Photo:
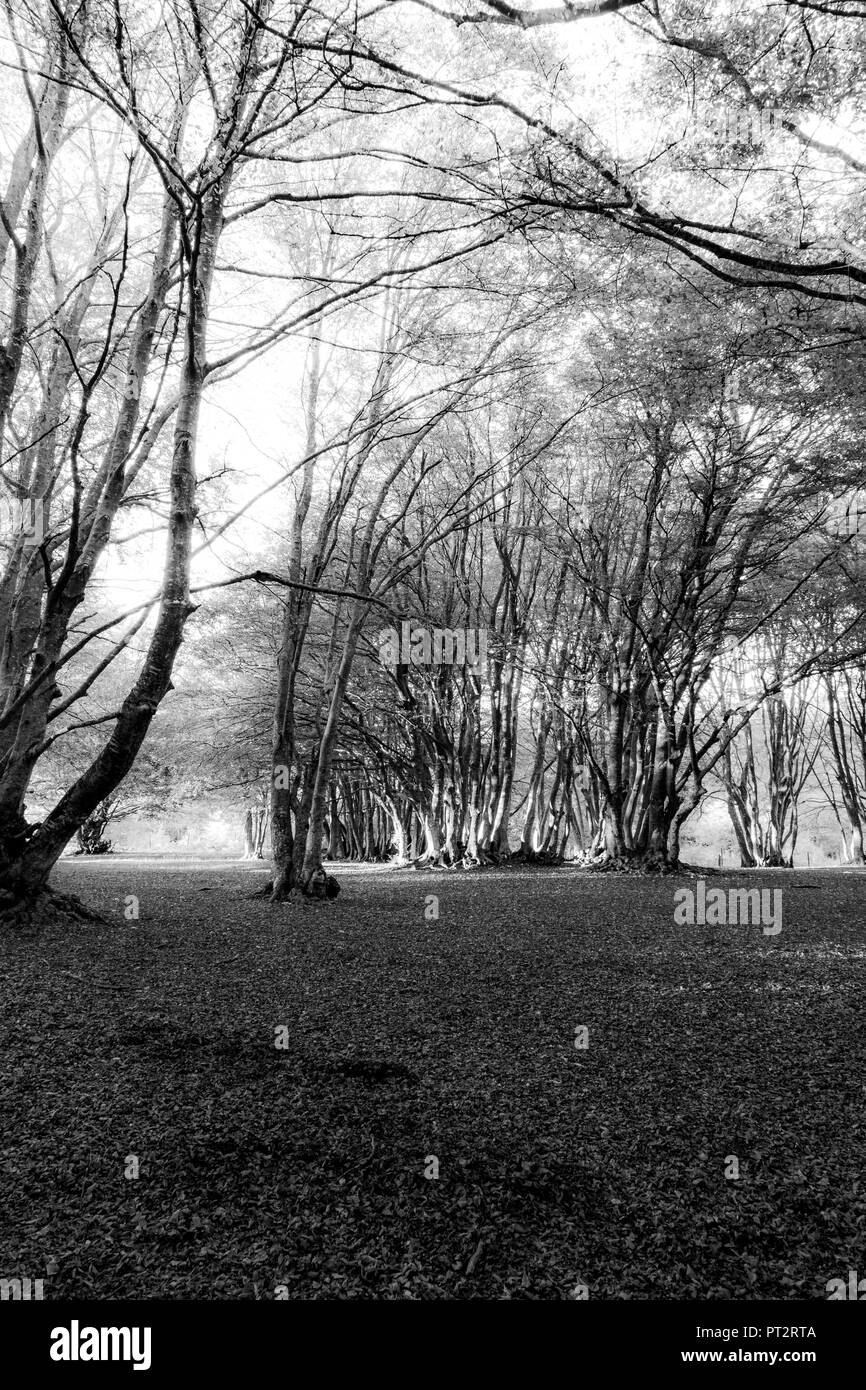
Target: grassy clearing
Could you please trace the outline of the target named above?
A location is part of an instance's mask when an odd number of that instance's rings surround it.
[[[247,899],[262,873],[240,865],[111,860],[62,866],[56,886],[77,892],[112,918],[110,927],[47,928],[38,942],[7,934],[0,941],[3,1058],[0,1097],[3,1139],[1,1275],[49,1276],[45,1297],[269,1298],[283,1284],[292,1298],[564,1298],[585,1283],[591,1298],[826,1299],[825,1284],[864,1262],[864,1026],[862,1008],[866,877],[858,873],[741,874],[735,882],[784,888],[784,931],[768,939],[756,928],[673,926],[674,881],[595,877],[566,869],[438,873],[343,871],[338,902],[274,907]],[[124,921],[124,900],[134,893],[141,903],[138,923]],[[424,919],[429,894],[439,896],[439,921]],[[131,1153],[141,1164],[137,1180],[123,1177]],[[739,1158],[739,1179],[723,1177],[730,1155]],[[574,1047],[577,1026],[589,1028],[588,1049]],[[276,1048],[278,1025],[286,1025],[287,1049]]]

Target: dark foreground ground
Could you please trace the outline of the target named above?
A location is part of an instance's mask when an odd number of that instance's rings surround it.
[[[826,1282],[866,1268],[864,957],[866,876],[856,873],[752,874],[712,881],[784,888],[783,931],[673,926],[673,882],[589,876],[568,869],[464,874],[345,871],[337,902],[273,908],[246,896],[264,875],[239,864],[177,865],[113,859],[62,866],[56,881],[106,912],[113,924],[0,939],[2,1070],[0,1077],[0,1276],[45,1277],[45,1298],[272,1298],[277,1285],[302,1298],[570,1298],[582,1283],[591,1299],[827,1299]],[[140,899],[140,921],[123,919],[128,894]],[[429,894],[439,896],[439,921],[424,918]],[[574,1047],[577,1027],[589,1027],[588,1049]]]

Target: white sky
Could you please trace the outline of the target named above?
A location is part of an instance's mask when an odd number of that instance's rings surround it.
[[[489,54],[488,72],[476,85],[489,91],[493,88],[563,125],[584,111],[592,111],[595,129],[614,152],[637,157],[681,134],[678,120],[670,132],[649,120],[642,99],[639,77],[642,53],[653,53],[655,44],[620,18],[599,15],[576,24],[531,31],[524,42],[512,30],[505,33],[494,26],[480,34],[479,41]],[[207,475],[227,465],[236,477],[229,490],[230,505],[237,506],[278,474],[280,467],[297,459],[302,451],[303,425],[298,402],[304,345],[296,340],[259,358],[234,379],[208,392],[201,419],[198,450],[199,475]],[[248,551],[253,557],[285,529],[287,501],[282,488],[254,506],[247,517],[195,564],[194,583],[205,583],[249,566]],[[129,605],[149,594],[160,583],[165,537],[161,532],[108,555],[102,578],[106,589],[120,604]],[[288,294],[282,282],[237,281],[221,278],[211,339],[219,338],[222,317],[242,317],[245,322],[262,322]],[[286,255],[269,238],[260,220],[252,220],[232,242],[242,245],[245,262],[259,269],[279,269]],[[544,92],[547,80],[560,63],[564,71],[558,89],[564,97],[551,108]],[[440,30],[443,59],[464,41],[448,27],[429,20]],[[0,149],[8,156],[16,138],[15,119],[6,120],[0,138]],[[716,0],[713,18],[743,12],[739,0]],[[139,530],[143,512],[124,518],[121,531]],[[432,51],[424,51],[425,69],[447,68]],[[531,52],[537,52],[538,83],[532,78]],[[822,138],[844,138],[839,130],[821,129]],[[229,305],[225,293],[239,291],[242,298]],[[509,61],[509,55],[520,55],[520,61]]]

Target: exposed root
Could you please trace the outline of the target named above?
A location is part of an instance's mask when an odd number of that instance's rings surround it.
[[[249,900],[263,900],[270,899],[273,891],[273,881],[269,880],[262,888],[257,889],[246,895]]]
[[[248,900],[259,901],[265,901],[276,904],[293,902],[295,896],[294,887],[284,886],[275,893],[274,880],[269,880],[264,886],[251,892],[247,896]]]
[[[246,896],[250,900],[267,901],[271,903],[293,902],[296,892],[306,901],[318,901],[336,898],[341,890],[340,884],[335,877],[319,870],[311,878],[306,886],[296,884],[290,887],[286,885],[276,891],[274,880],[269,880],[262,888],[255,890]]]
[[[65,927],[82,924],[109,925],[108,919],[87,905],[74,895],[60,892],[44,887],[34,894],[19,898],[8,890],[0,890],[0,925],[16,930],[35,933],[50,925]]]
[[[305,897],[314,900],[327,900],[335,898],[339,895],[341,888],[337,879],[320,868],[311,877],[308,883],[304,885],[302,890]]]
[[[472,851],[467,851],[460,863],[460,867],[468,870],[499,866],[499,856],[496,851],[488,850],[479,847]]]
[[[677,859],[669,859],[657,852],[650,852],[612,856],[604,853],[600,856],[594,856],[579,866],[588,872],[603,874],[620,874],[642,877],[676,876],[685,877],[711,876],[719,871],[708,867],[696,869]]]
[[[545,867],[560,867],[564,861],[562,854],[554,850],[534,850],[522,847],[511,856],[511,862],[529,865],[537,865]]]

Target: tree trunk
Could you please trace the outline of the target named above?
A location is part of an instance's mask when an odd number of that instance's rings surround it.
[[[170,479],[170,503],[167,548],[159,613],[139,678],[124,701],[110,740],[80,778],[72,785],[40,826],[22,832],[22,814],[10,833],[7,820],[0,855],[0,889],[7,904],[36,896],[43,888],[64,847],[99,803],[117,787],[133,764],[161,700],[170,689],[173,662],[181,644],[186,620],[194,609],[189,596],[189,571],[196,488],[195,456],[197,429],[203,391],[206,354],[206,329],[226,181],[215,183],[206,197],[200,229],[187,270],[189,310],[181,392],[174,433]]]

